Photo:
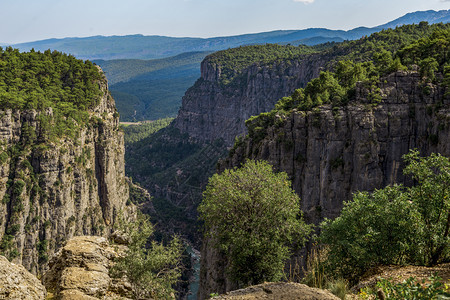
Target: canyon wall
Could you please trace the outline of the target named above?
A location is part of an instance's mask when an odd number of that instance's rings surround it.
[[[228,147],[232,146],[236,136],[246,133],[245,122],[249,117],[271,110],[279,99],[285,96],[291,95],[294,90],[300,87],[304,87],[310,80],[318,76],[321,68],[325,66],[328,60],[327,55],[317,54],[301,56],[301,58],[266,64],[255,63],[244,70],[240,70],[241,74],[231,83],[226,85],[221,83],[221,65],[209,62],[208,57],[201,63],[201,78],[186,93],[182,100],[182,105],[173,126],[177,128],[184,133],[188,133],[190,137],[202,142],[223,139]]]
[[[51,107],[43,111],[35,110],[15,110],[7,109],[0,112],[0,208],[0,251],[14,262],[19,263],[34,274],[41,273],[46,267],[49,256],[67,240],[76,235],[107,235],[120,212],[126,216],[129,193],[124,171],[124,149],[123,134],[119,129],[119,119],[113,100],[108,91],[106,77],[98,83],[103,93],[98,105],[88,111],[89,121],[85,124],[74,128],[74,137],[67,136],[49,140],[43,122],[49,122],[53,127],[55,117]]]

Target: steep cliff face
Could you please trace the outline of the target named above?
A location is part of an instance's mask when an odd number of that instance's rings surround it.
[[[369,91],[361,86],[357,86],[356,99],[346,106],[338,109],[327,106],[308,112],[295,111],[283,120],[282,125],[269,127],[264,138],[259,141],[248,139],[227,160],[224,166],[229,167],[238,166],[247,158],[268,160],[277,170],[288,173],[293,182],[293,187],[302,198],[302,209],[309,222],[316,223],[325,217],[333,218],[338,215],[342,207],[342,202],[351,198],[352,193],[359,190],[371,191],[395,183],[411,184],[402,172],[403,165],[402,156],[411,149],[418,148],[423,156],[435,152],[450,156],[450,98],[444,95],[445,90],[442,86],[422,83],[418,72],[400,72],[391,74],[379,83],[383,100],[378,104],[370,104]]]
[[[302,87],[313,78],[318,76],[320,68],[325,66],[327,62],[327,56],[316,54],[312,54],[298,59],[275,62],[269,64],[255,63],[240,72],[238,78],[226,85],[221,83],[222,66],[212,62],[207,58],[201,63],[201,77],[192,88],[188,90],[182,100],[182,106],[177,117],[174,122],[174,126],[184,133],[188,133],[190,137],[202,142],[223,139],[227,146],[232,146],[236,136],[246,133],[245,120],[254,115],[271,110],[279,98],[290,95],[297,88]]]
[[[0,227],[1,251],[16,263],[21,263],[35,275],[44,269],[49,256],[66,240],[75,235],[107,235],[120,210],[127,214],[128,186],[125,180],[123,135],[118,126],[118,117],[113,100],[108,92],[106,78],[99,82],[103,94],[97,106],[89,111],[89,122],[85,125],[75,128],[75,138],[65,137],[50,141],[45,138],[46,130],[42,122],[50,122],[51,126],[55,116],[50,107],[44,111],[32,110],[0,110],[0,143],[1,147],[0,184]]]
[[[402,156],[412,148],[417,148],[424,156],[436,151],[446,156],[450,156],[450,97],[444,95],[446,89],[440,85],[424,84],[417,72],[403,72],[399,71],[384,78],[379,83],[382,99],[378,105],[370,103],[368,90],[359,85],[356,91],[356,99],[344,107],[334,109],[326,105],[312,111],[293,111],[289,116],[279,116],[278,125],[268,127],[263,138],[256,140],[246,137],[236,148],[232,150],[228,159],[221,164],[220,169],[236,167],[243,163],[247,158],[268,160],[276,170],[286,172],[292,180],[294,189],[301,197],[301,207],[307,222],[318,224],[324,217],[333,218],[338,216],[344,201],[351,199],[351,194],[359,190],[371,191],[394,183],[412,184],[402,173],[403,165]],[[204,241],[202,252],[202,262],[200,300],[213,292],[222,292],[230,290],[233,286],[225,273],[226,259],[217,250],[208,246],[208,241]]]

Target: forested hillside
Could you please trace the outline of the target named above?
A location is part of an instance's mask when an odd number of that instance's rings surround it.
[[[153,120],[168,117],[175,117],[178,111],[181,98],[186,90],[193,84],[200,74],[199,64],[209,52],[194,52],[192,53],[184,53],[173,57],[153,60],[139,60],[135,59],[113,60],[99,60],[93,61],[101,66],[107,76],[111,92],[116,102],[117,107],[120,113],[120,117],[121,121]]]

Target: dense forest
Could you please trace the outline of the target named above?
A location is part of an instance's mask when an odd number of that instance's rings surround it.
[[[92,62],[79,60],[72,56],[49,50],[42,53],[34,51],[20,53],[19,50],[9,47],[4,50],[0,47],[0,108],[21,110],[30,109],[44,110],[51,109],[54,116],[54,120],[41,114],[41,125],[49,138],[60,137],[64,135],[73,136],[75,132],[75,127],[88,123],[89,117],[87,111],[99,103],[102,92],[100,86],[100,80],[105,80],[98,68]]]

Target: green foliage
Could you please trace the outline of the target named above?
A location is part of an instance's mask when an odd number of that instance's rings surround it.
[[[5,164],[9,157],[7,152],[6,151],[2,151],[0,154],[0,163],[1,165]]]
[[[440,23],[431,25],[421,24],[404,25],[393,29],[387,29],[374,33],[367,37],[362,38],[358,40],[346,42],[337,45],[329,51],[338,54],[335,58],[335,62],[342,60],[352,60],[360,62],[372,60],[375,54],[382,52],[387,51],[393,54],[403,48],[413,44],[422,39],[431,36],[434,32],[442,30],[447,30],[450,28],[450,24],[444,24]],[[395,60],[396,54],[391,56]],[[410,55],[416,56],[415,52]],[[409,65],[407,61],[405,65]],[[405,50],[404,52],[409,52]]]
[[[283,173],[274,173],[271,166],[262,160],[257,162],[249,160],[240,169],[226,170],[220,175],[216,174],[211,177],[198,210],[205,226],[205,234],[211,238],[215,246],[226,253],[229,260],[229,272],[233,279],[242,285],[256,284],[266,281],[276,281],[282,279],[284,265],[290,254],[289,248],[294,242],[301,246],[311,228],[303,222],[299,205],[300,200],[291,187],[287,175]]]
[[[15,245],[14,236],[8,232],[5,233],[7,234],[4,234],[0,243],[0,254],[6,257],[11,261],[19,255],[18,251]]]
[[[181,258],[182,248],[180,240],[175,236],[167,246],[152,240],[149,244],[149,239],[153,232],[153,227],[149,221],[147,216],[140,214],[135,222],[129,223],[121,222],[118,229],[129,236],[129,240],[128,249],[125,256],[118,259],[111,272],[112,276],[118,277],[126,275],[131,284],[135,299],[151,298],[156,299],[174,299],[175,292],[173,288],[181,274],[180,264]]]
[[[366,192],[360,192],[355,194],[352,201],[346,202],[340,216],[333,221],[327,220],[323,222],[320,241],[329,247],[326,264],[332,273],[352,279],[356,278],[370,268],[377,265],[410,263],[415,264],[428,264],[433,265],[440,261],[450,260],[449,245],[450,207],[450,162],[448,158],[434,154],[425,158],[419,157],[418,151],[411,151],[404,158],[408,165],[405,169],[405,174],[411,174],[417,184],[409,189],[396,185],[377,190],[370,194]]]
[[[220,51],[210,55],[206,58],[210,64],[220,66],[221,71],[220,82],[223,85],[227,85],[231,83],[243,73],[241,72],[251,65],[256,63],[260,65],[270,65],[275,63],[300,57],[302,55],[309,54],[317,51],[312,47],[301,45],[297,47],[289,45],[285,46],[274,44],[243,46],[231,49]]]
[[[349,292],[347,285],[347,281],[341,278],[340,278],[338,279],[337,279],[328,283],[327,285],[327,289],[331,291],[330,292],[342,300],[346,300],[346,296]]]
[[[123,125],[121,127],[124,132],[124,136],[125,144],[135,143],[143,139],[148,137],[159,130],[168,126],[172,122],[173,118],[165,118],[154,121],[136,124],[137,125]]]
[[[132,203],[138,205],[146,202],[150,200],[151,200],[148,193],[146,193],[144,189],[140,188],[139,184],[131,182],[129,182],[129,198]]]
[[[432,154],[428,157],[420,157],[418,151],[414,150],[404,156],[407,166],[404,171],[405,174],[409,174],[417,184],[408,189],[409,196],[420,216],[420,225],[421,247],[423,247],[424,262],[430,265],[435,265],[441,258],[450,259],[450,237],[449,233],[450,225],[450,159],[439,154]]]
[[[333,221],[327,220],[322,224],[321,241],[330,247],[327,264],[338,274],[347,278],[355,278],[369,268],[379,264],[404,263],[407,257],[414,255],[416,249],[412,241],[412,237],[417,236],[416,227],[410,222],[416,217],[413,213],[412,204],[403,192],[401,186],[393,186],[381,190],[377,190],[373,193],[361,192],[355,194],[352,201],[346,202],[340,216]]]
[[[33,51],[26,53],[21,53],[16,49],[9,47],[4,50],[0,48],[0,107],[16,109],[44,109],[48,107],[58,108],[65,115],[76,114],[77,110],[85,110],[95,105],[99,101],[100,90],[96,81],[101,80],[101,76],[97,68],[89,61],[83,62],[70,55],[66,55],[55,51],[52,52],[48,50],[43,53]]]
[[[151,135],[134,143],[127,143],[126,146],[125,159],[127,163],[126,169],[132,171],[130,175],[134,178],[148,176],[164,171],[174,163],[179,161],[195,152],[199,150],[200,146],[199,145],[188,140],[187,135],[182,134],[176,129],[170,127],[165,130]],[[154,163],[146,163],[147,160],[150,160]],[[170,142],[172,140],[178,141],[176,143]],[[153,146],[148,147],[149,143]]]
[[[70,55],[48,50],[43,53],[32,51],[25,53],[21,53],[16,49],[9,47],[4,50],[0,47],[0,109],[31,109],[44,110],[48,108],[53,108],[53,118],[42,115],[41,120],[42,131],[47,131],[48,137],[67,135],[73,137],[75,126],[87,123],[87,110],[95,106],[100,99],[101,92],[98,81],[103,80],[99,70],[89,61],[83,62]],[[27,140],[35,139],[35,132],[24,123],[23,133]]]
[[[17,197],[21,195],[25,186],[25,182],[23,180],[19,179],[15,181],[14,181],[12,193],[14,197]]]
[[[429,278],[430,283],[426,283],[425,278],[420,282],[413,277],[411,277],[400,283],[394,283],[390,280],[382,279],[378,281],[376,287],[381,289],[386,299],[401,300],[430,299],[448,299],[450,296],[448,290],[442,282],[441,278],[434,276]],[[366,288],[361,290],[359,296],[363,299],[378,299],[377,294],[373,289]]]
[[[448,54],[450,50],[450,33],[449,24],[434,29],[432,33],[417,40],[404,47],[398,51],[398,55],[402,60],[404,64],[409,65],[415,64],[425,66],[431,70],[439,70],[441,73],[445,64],[448,64],[449,59]]]
[[[48,240],[40,240],[36,245],[36,247],[38,251],[38,260],[40,264],[46,263],[48,260],[48,256],[47,252],[48,248]]]
[[[415,64],[419,65],[421,74],[426,80],[435,80],[435,73],[440,72],[444,74],[444,79],[442,83],[446,86],[450,86],[450,68],[447,67],[448,63],[450,25],[436,24],[431,26],[407,25],[394,29],[384,30],[369,37],[354,41],[342,43],[322,52],[323,57],[329,55],[331,63],[328,67],[334,71],[322,71],[318,78],[311,80],[304,88],[296,89],[291,96],[280,99],[272,111],[251,117],[246,123],[250,138],[257,142],[264,138],[268,127],[274,125],[281,115],[289,115],[293,110],[310,111],[325,104],[330,104],[335,108],[344,106],[355,98],[356,82],[368,89],[368,100],[374,107],[382,101],[381,90],[379,86],[380,77],[387,75],[398,70],[407,70],[407,66],[411,67]]]

